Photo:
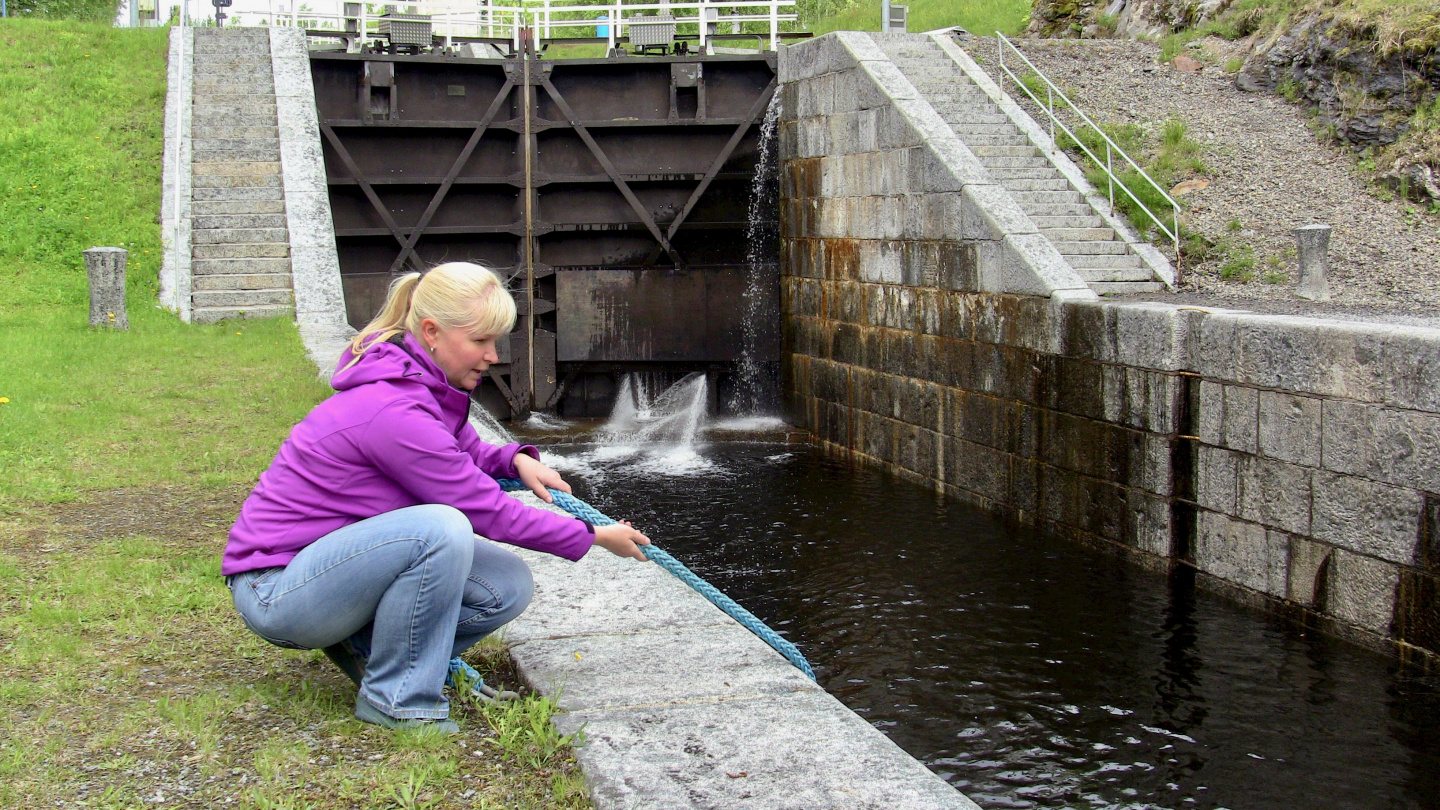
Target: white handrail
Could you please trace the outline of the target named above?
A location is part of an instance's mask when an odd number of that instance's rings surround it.
[[[696,25],[701,48],[711,43],[710,23],[765,23],[767,31],[752,34],[775,49],[781,36],[781,24],[800,20],[796,0],[643,0],[629,3],[622,0],[586,5],[560,0],[404,0],[397,4],[432,17],[436,32],[445,38],[447,47],[457,38],[485,36],[518,42],[520,29],[534,29],[542,39],[556,40],[556,35],[569,30],[606,26],[606,45],[612,50],[618,46],[617,40],[628,33],[632,17],[664,12],[673,16],[675,25]],[[264,24],[304,27],[317,31],[345,33],[344,0],[308,0],[320,8],[302,10],[300,0],[291,0],[288,10],[274,0],[268,0],[269,12]],[[357,18],[360,37],[372,34],[379,21],[362,0]],[[266,11],[233,13],[238,24],[257,24]],[[707,11],[713,9],[715,16],[707,19]]]
[[[1175,245],[1177,272],[1180,264],[1181,254],[1178,219],[1180,206],[1162,187],[1072,101],[1002,33],[997,30],[999,65],[1002,75],[1008,75],[1022,91],[1045,112],[1050,121],[1051,142],[1055,143],[1055,126],[1059,127],[1097,166],[1104,169],[1108,180],[1110,206],[1113,214],[1116,184],[1136,204]],[[1165,226],[1158,216],[1126,186],[1113,171],[1113,155],[1117,153],[1157,191],[1172,207],[1173,231]],[[1106,145],[1106,158],[1103,163],[1055,113],[1054,100],[1056,95],[1103,139]],[[1020,78],[1005,65],[1005,53],[1007,45],[1046,86],[1047,100],[1042,102]]]

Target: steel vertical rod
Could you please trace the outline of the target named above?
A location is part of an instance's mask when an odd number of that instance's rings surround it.
[[[532,117],[531,46],[533,39],[533,31],[521,53],[523,74],[523,112],[525,147],[524,163],[525,181],[525,244],[527,319],[527,390],[524,395],[528,398],[528,409],[535,408],[535,317],[533,207],[535,191],[533,185],[533,154],[535,145],[532,132]]]

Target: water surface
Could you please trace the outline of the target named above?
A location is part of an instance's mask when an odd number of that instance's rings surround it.
[[[827,689],[983,807],[1228,808],[1440,808],[1440,687],[1434,678],[1402,672],[1392,660],[1243,608],[1196,588],[1189,576],[1156,574],[1030,530],[1016,530],[980,512],[878,472],[831,461],[806,445],[715,443],[667,461],[667,450],[584,446],[554,448],[579,494],[613,517],[631,519],[654,540],[802,647]]]

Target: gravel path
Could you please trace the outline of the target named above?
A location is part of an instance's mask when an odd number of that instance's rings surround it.
[[[1179,292],[1187,301],[1290,313],[1322,313],[1440,324],[1440,219],[1417,204],[1381,200],[1355,170],[1353,154],[1320,142],[1307,126],[1306,111],[1273,95],[1242,92],[1221,68],[1209,65],[1196,74],[1157,64],[1158,45],[1120,40],[1017,40],[1024,53],[1096,120],[1157,127],[1172,116],[1185,120],[1190,137],[1203,145],[1210,187],[1185,196],[1187,224],[1211,239],[1252,246],[1255,258],[1254,279],[1247,283],[1220,279],[1221,257],[1185,268],[1186,282]],[[1332,303],[1314,305],[1292,295],[1298,273],[1291,228],[1314,223],[1333,225],[1330,250]],[[990,69],[995,59],[995,40],[976,38],[965,46]],[[1223,64],[1234,45],[1217,39],[1204,43],[1215,64]],[[1288,280],[1270,284],[1261,279],[1267,271],[1282,271]]]

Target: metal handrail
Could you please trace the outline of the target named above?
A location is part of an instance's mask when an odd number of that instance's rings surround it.
[[[707,44],[708,25],[755,22],[768,23],[769,34],[757,33],[753,35],[768,40],[773,50],[781,35],[780,24],[799,21],[796,0],[641,0],[632,3],[622,0],[586,5],[567,3],[562,0],[400,0],[394,4],[432,17],[435,33],[445,38],[448,47],[451,36],[472,36],[471,32],[486,30],[493,37],[518,41],[520,29],[533,29],[549,40],[554,30],[604,26],[609,48],[613,49],[632,23],[632,15],[652,12],[672,14],[676,25],[697,25],[700,46]],[[345,33],[345,20],[357,18],[343,14],[343,0],[321,0],[314,5],[333,9],[300,8],[300,0],[269,0],[269,16],[263,11],[234,12],[234,19],[265,17],[268,24],[304,27],[319,31]],[[369,35],[378,18],[368,10],[368,3],[361,2],[356,35]],[[555,15],[585,15],[559,19]]]
[[[1175,243],[1177,279],[1181,257],[1178,217],[1180,206],[1162,187],[1072,101],[1002,33],[997,31],[999,63],[1003,75],[1008,75],[1027,96],[1045,111],[1050,121],[1050,140],[1055,144],[1055,126],[1059,127],[1096,165],[1104,169],[1108,179],[1111,213],[1114,214],[1115,188],[1116,184],[1137,205],[1144,211],[1161,231]],[[1143,203],[1113,171],[1113,156],[1116,152],[1172,206],[1173,231],[1165,226],[1158,216]],[[1106,145],[1106,157],[1103,163],[1055,113],[1054,101],[1056,95],[1095,132],[1102,137]],[[1047,87],[1047,100],[1043,103],[1021,79],[1005,65],[1005,52],[1007,45]]]

